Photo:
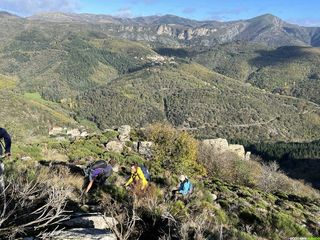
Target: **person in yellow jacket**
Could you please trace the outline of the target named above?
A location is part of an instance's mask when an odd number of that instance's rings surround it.
[[[148,182],[144,175],[144,174],[141,168],[136,163],[131,166],[131,176],[128,181],[127,181],[125,185],[126,187],[133,183],[134,185],[134,186],[143,191],[144,190],[147,188],[148,184]]]

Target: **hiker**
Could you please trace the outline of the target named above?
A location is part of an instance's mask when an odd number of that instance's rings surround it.
[[[179,184],[177,188],[172,191],[173,197],[171,197],[175,200],[177,200],[182,197],[184,199],[189,196],[192,192],[193,188],[192,184],[188,178],[187,176],[183,175],[182,174],[179,178]]]
[[[148,184],[148,180],[147,180],[149,173],[147,169],[143,166],[140,167],[137,163],[135,163],[131,165],[131,176],[127,182],[126,181],[125,187],[127,187],[131,184],[133,184],[135,190],[136,189],[143,191],[147,188]],[[144,172],[142,168],[145,168],[145,170]]]
[[[11,156],[11,138],[7,131],[5,130],[7,129],[1,128],[0,129],[0,142],[1,142],[0,149],[0,156],[5,155],[5,157],[7,157]],[[5,146],[3,146],[1,141],[2,139],[4,139]],[[5,152],[3,154],[3,150],[2,147],[4,147]]]
[[[89,191],[92,187],[94,183],[95,183],[99,185],[103,185],[105,183],[106,179],[112,175],[114,162],[112,159],[108,165],[106,162],[107,161],[101,160],[94,163],[94,164],[88,167],[87,168],[85,172],[86,172],[86,178],[87,176],[85,183],[89,183],[88,184],[86,188],[85,193],[88,193]]]

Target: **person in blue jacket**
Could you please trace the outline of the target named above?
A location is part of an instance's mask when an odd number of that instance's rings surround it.
[[[191,194],[193,189],[192,184],[188,178],[187,176],[183,175],[182,174],[179,178],[179,185],[177,189],[173,190],[173,196],[174,200],[178,200],[178,198],[185,198]]]

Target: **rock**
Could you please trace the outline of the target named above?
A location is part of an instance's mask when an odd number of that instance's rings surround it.
[[[251,152],[249,151],[247,152],[246,152],[245,156],[245,160],[250,160],[251,158]]]
[[[229,151],[234,153],[242,159],[245,159],[245,150],[243,146],[242,145],[234,144],[230,144],[228,148]]]
[[[150,157],[152,156],[152,150],[153,142],[143,141],[144,142],[139,142],[138,145],[138,152],[139,154],[144,155]]]
[[[86,228],[105,229],[109,229],[114,226],[117,225],[117,221],[114,218],[110,217],[104,217],[103,215],[99,214],[90,214],[89,216],[87,215],[76,217],[66,221],[61,224],[63,226],[70,228]]]
[[[117,240],[116,236],[111,231],[98,229],[88,228],[74,228],[68,230],[62,231],[58,231],[53,234],[50,237],[50,239],[55,240],[80,240],[78,239],[85,240]]]
[[[211,194],[212,201],[218,200],[217,199],[217,195],[212,193]]]
[[[113,167],[113,172],[118,173],[120,169],[120,165],[119,164],[115,164]]]
[[[87,137],[89,135],[87,131],[82,131],[84,132],[81,132],[80,136],[83,137]]]
[[[206,146],[208,146],[212,148],[217,152],[224,152],[228,150],[228,143],[226,139],[223,139],[219,138],[217,139],[209,139],[203,140],[203,144]]]
[[[231,144],[229,145],[227,140],[225,139],[220,138],[216,139],[207,139],[202,141],[203,145],[212,148],[214,152],[219,153],[229,152],[234,153],[242,159],[246,159],[245,156],[245,150],[243,146],[241,145],[235,144]],[[250,159],[250,152],[248,155],[248,159]]]
[[[133,150],[137,152],[138,152],[138,148],[139,142],[134,141],[132,142]]]
[[[64,134],[64,129],[61,127],[53,127],[49,132],[49,136],[57,136],[63,134]]]
[[[131,127],[128,125],[124,125],[120,127],[119,127],[118,131],[119,133],[119,137],[118,135],[119,140],[123,142],[128,141],[130,141],[130,137]]]
[[[82,134],[81,133],[79,129],[72,129],[67,131],[67,135],[74,138],[77,137],[78,137]]]
[[[28,156],[21,157],[21,160],[24,161],[28,161],[32,159],[32,158]]]
[[[115,153],[120,153],[122,152],[124,147],[124,143],[119,141],[111,141],[106,144],[106,148],[108,151],[117,152]]]
[[[65,137],[61,136],[57,137],[56,136],[55,140],[60,141],[65,141],[67,139]]]

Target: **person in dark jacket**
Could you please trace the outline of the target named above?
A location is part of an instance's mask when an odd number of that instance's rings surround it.
[[[3,138],[4,142],[4,146],[3,146],[5,151],[5,153],[4,151],[5,156],[10,156],[11,154],[11,138],[7,131],[5,130],[7,129],[1,128],[0,129],[0,142]],[[3,150],[1,145],[0,147],[0,156],[4,155],[3,154]],[[2,146],[2,143],[1,144]]]
[[[113,166],[115,162],[112,159],[108,165],[105,161],[99,161],[91,167],[90,166],[89,170],[85,185],[86,185],[87,182],[88,184],[86,188],[85,193],[88,193],[89,191],[92,187],[95,182],[99,185],[103,185],[107,178],[111,176],[113,172]]]

